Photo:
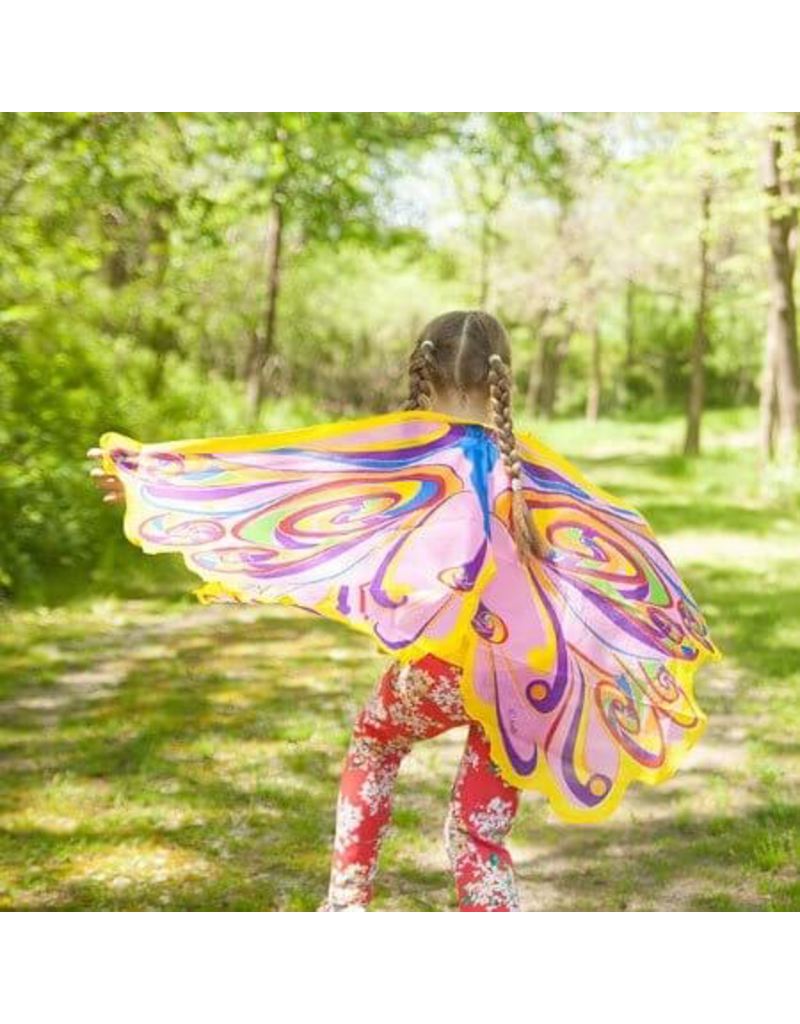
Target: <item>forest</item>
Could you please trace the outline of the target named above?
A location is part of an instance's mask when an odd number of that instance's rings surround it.
[[[423,324],[445,309],[485,309],[503,321],[513,341],[515,420],[639,503],[707,608],[712,629],[728,657],[708,701],[720,717],[709,788],[674,790],[676,822],[667,826],[651,793],[636,813],[652,814],[675,865],[698,847],[698,815],[718,828],[703,834],[709,868],[701,885],[684,888],[653,851],[643,848],[633,881],[617,878],[601,839],[614,843],[613,827],[580,849],[585,861],[563,862],[553,890],[531,868],[529,890],[540,901],[561,909],[599,909],[596,895],[581,885],[581,862],[608,881],[601,908],[797,909],[797,810],[789,791],[797,766],[800,372],[796,312],[800,113],[0,113],[0,620],[9,729],[39,780],[45,764],[57,772],[33,799],[26,767],[10,778],[9,904],[31,909],[120,909],[173,904],[184,909],[310,909],[327,867],[324,848],[306,861],[289,856],[305,842],[310,852],[329,830],[336,762],[320,788],[320,759],[342,751],[353,699],[343,676],[349,666],[366,694],[375,657],[359,642],[317,626],[304,655],[321,693],[339,686],[338,732],[333,724],[309,751],[297,743],[318,735],[308,717],[264,677],[244,696],[235,673],[252,671],[262,656],[248,646],[246,623],[220,616],[206,633],[187,597],[183,567],[144,558],[123,539],[117,510],[109,509],[89,483],[84,452],[110,429],[148,441],[273,430],[401,408],[407,389],[408,354]],[[285,811],[272,834],[276,856],[286,856],[280,881],[260,875],[252,860],[265,813],[243,796],[226,805],[221,786],[252,792],[253,699],[269,707],[265,743],[288,777],[312,793],[316,817],[298,820],[276,787],[269,799]],[[387,871],[395,878],[431,882],[429,905],[412,896],[384,897],[387,909],[437,909],[444,869],[420,866],[407,847],[389,845]],[[261,621],[274,657],[288,657],[301,627],[280,610]],[[137,837],[117,819],[129,772],[148,779],[150,800],[131,812]],[[33,753],[41,715],[74,732],[71,751]],[[170,694],[159,709],[149,703],[157,660],[170,648]],[[424,831],[435,793],[399,814],[400,835]],[[179,811],[175,794],[182,787],[180,756],[196,759],[203,782]],[[93,700],[109,710],[89,728],[77,712]],[[327,684],[321,682],[324,644],[339,644]],[[214,635],[227,636],[236,668],[213,652]],[[114,840],[93,833],[92,818],[107,811]],[[193,839],[170,843],[169,816]],[[131,708],[149,724],[128,735]],[[98,779],[115,778],[116,791],[100,791]],[[219,740],[220,715],[235,728]]]

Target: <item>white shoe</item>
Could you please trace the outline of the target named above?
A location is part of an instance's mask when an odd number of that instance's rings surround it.
[[[366,912],[367,907],[357,904],[338,904],[333,902],[328,898],[317,908],[317,912],[350,912],[357,911]]]

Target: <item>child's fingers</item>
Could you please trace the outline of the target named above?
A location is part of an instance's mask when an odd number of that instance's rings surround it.
[[[96,465],[89,469],[89,476],[98,489],[103,492],[102,502],[108,504],[121,504],[125,499],[124,490],[121,482],[116,475],[108,474],[102,466]],[[102,449],[94,447],[87,450],[86,454],[87,458],[101,461],[105,453]]]
[[[118,481],[115,476],[106,474],[103,470],[99,469],[91,470],[89,474],[93,482],[99,486],[112,485],[116,485]]]
[[[103,475],[93,473],[91,475],[92,481],[98,489],[108,493],[122,494],[123,490],[121,483],[116,477]]]
[[[112,484],[115,486],[122,486],[118,477],[114,476],[102,469],[94,469],[88,474],[95,483],[107,483]]]

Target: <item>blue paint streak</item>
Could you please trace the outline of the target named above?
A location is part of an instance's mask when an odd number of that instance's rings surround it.
[[[433,481],[427,480],[421,483],[416,494],[397,508],[380,513],[388,518],[395,518],[425,506],[438,489],[437,483]]]
[[[490,538],[490,505],[488,481],[499,455],[498,450],[485,428],[479,425],[469,425],[464,428],[464,435],[457,443],[471,467],[470,477],[482,509],[485,537]]]

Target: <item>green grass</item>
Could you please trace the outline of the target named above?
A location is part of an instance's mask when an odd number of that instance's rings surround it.
[[[67,605],[6,610],[0,644],[0,908],[19,910],[313,910],[323,897],[327,880],[338,779],[353,719],[385,662],[367,640],[329,623],[282,608],[199,607],[188,594],[132,597],[77,597]],[[800,703],[800,525],[797,492],[784,475],[758,479],[752,415],[719,413],[706,420],[707,455],[693,463],[679,455],[681,421],[587,426],[577,421],[535,427],[544,440],[575,460],[595,481],[631,499],[646,514],[704,609],[726,660],[701,671],[697,691],[711,723],[692,760],[667,786],[632,788],[616,816],[600,826],[571,826],[556,821],[537,796],[526,793],[511,842],[526,908],[559,910],[672,909],[725,911],[800,909],[797,788]],[[414,748],[400,772],[393,827],[384,844],[374,909],[428,911],[456,909],[441,836],[448,795],[465,734],[462,728]]]

